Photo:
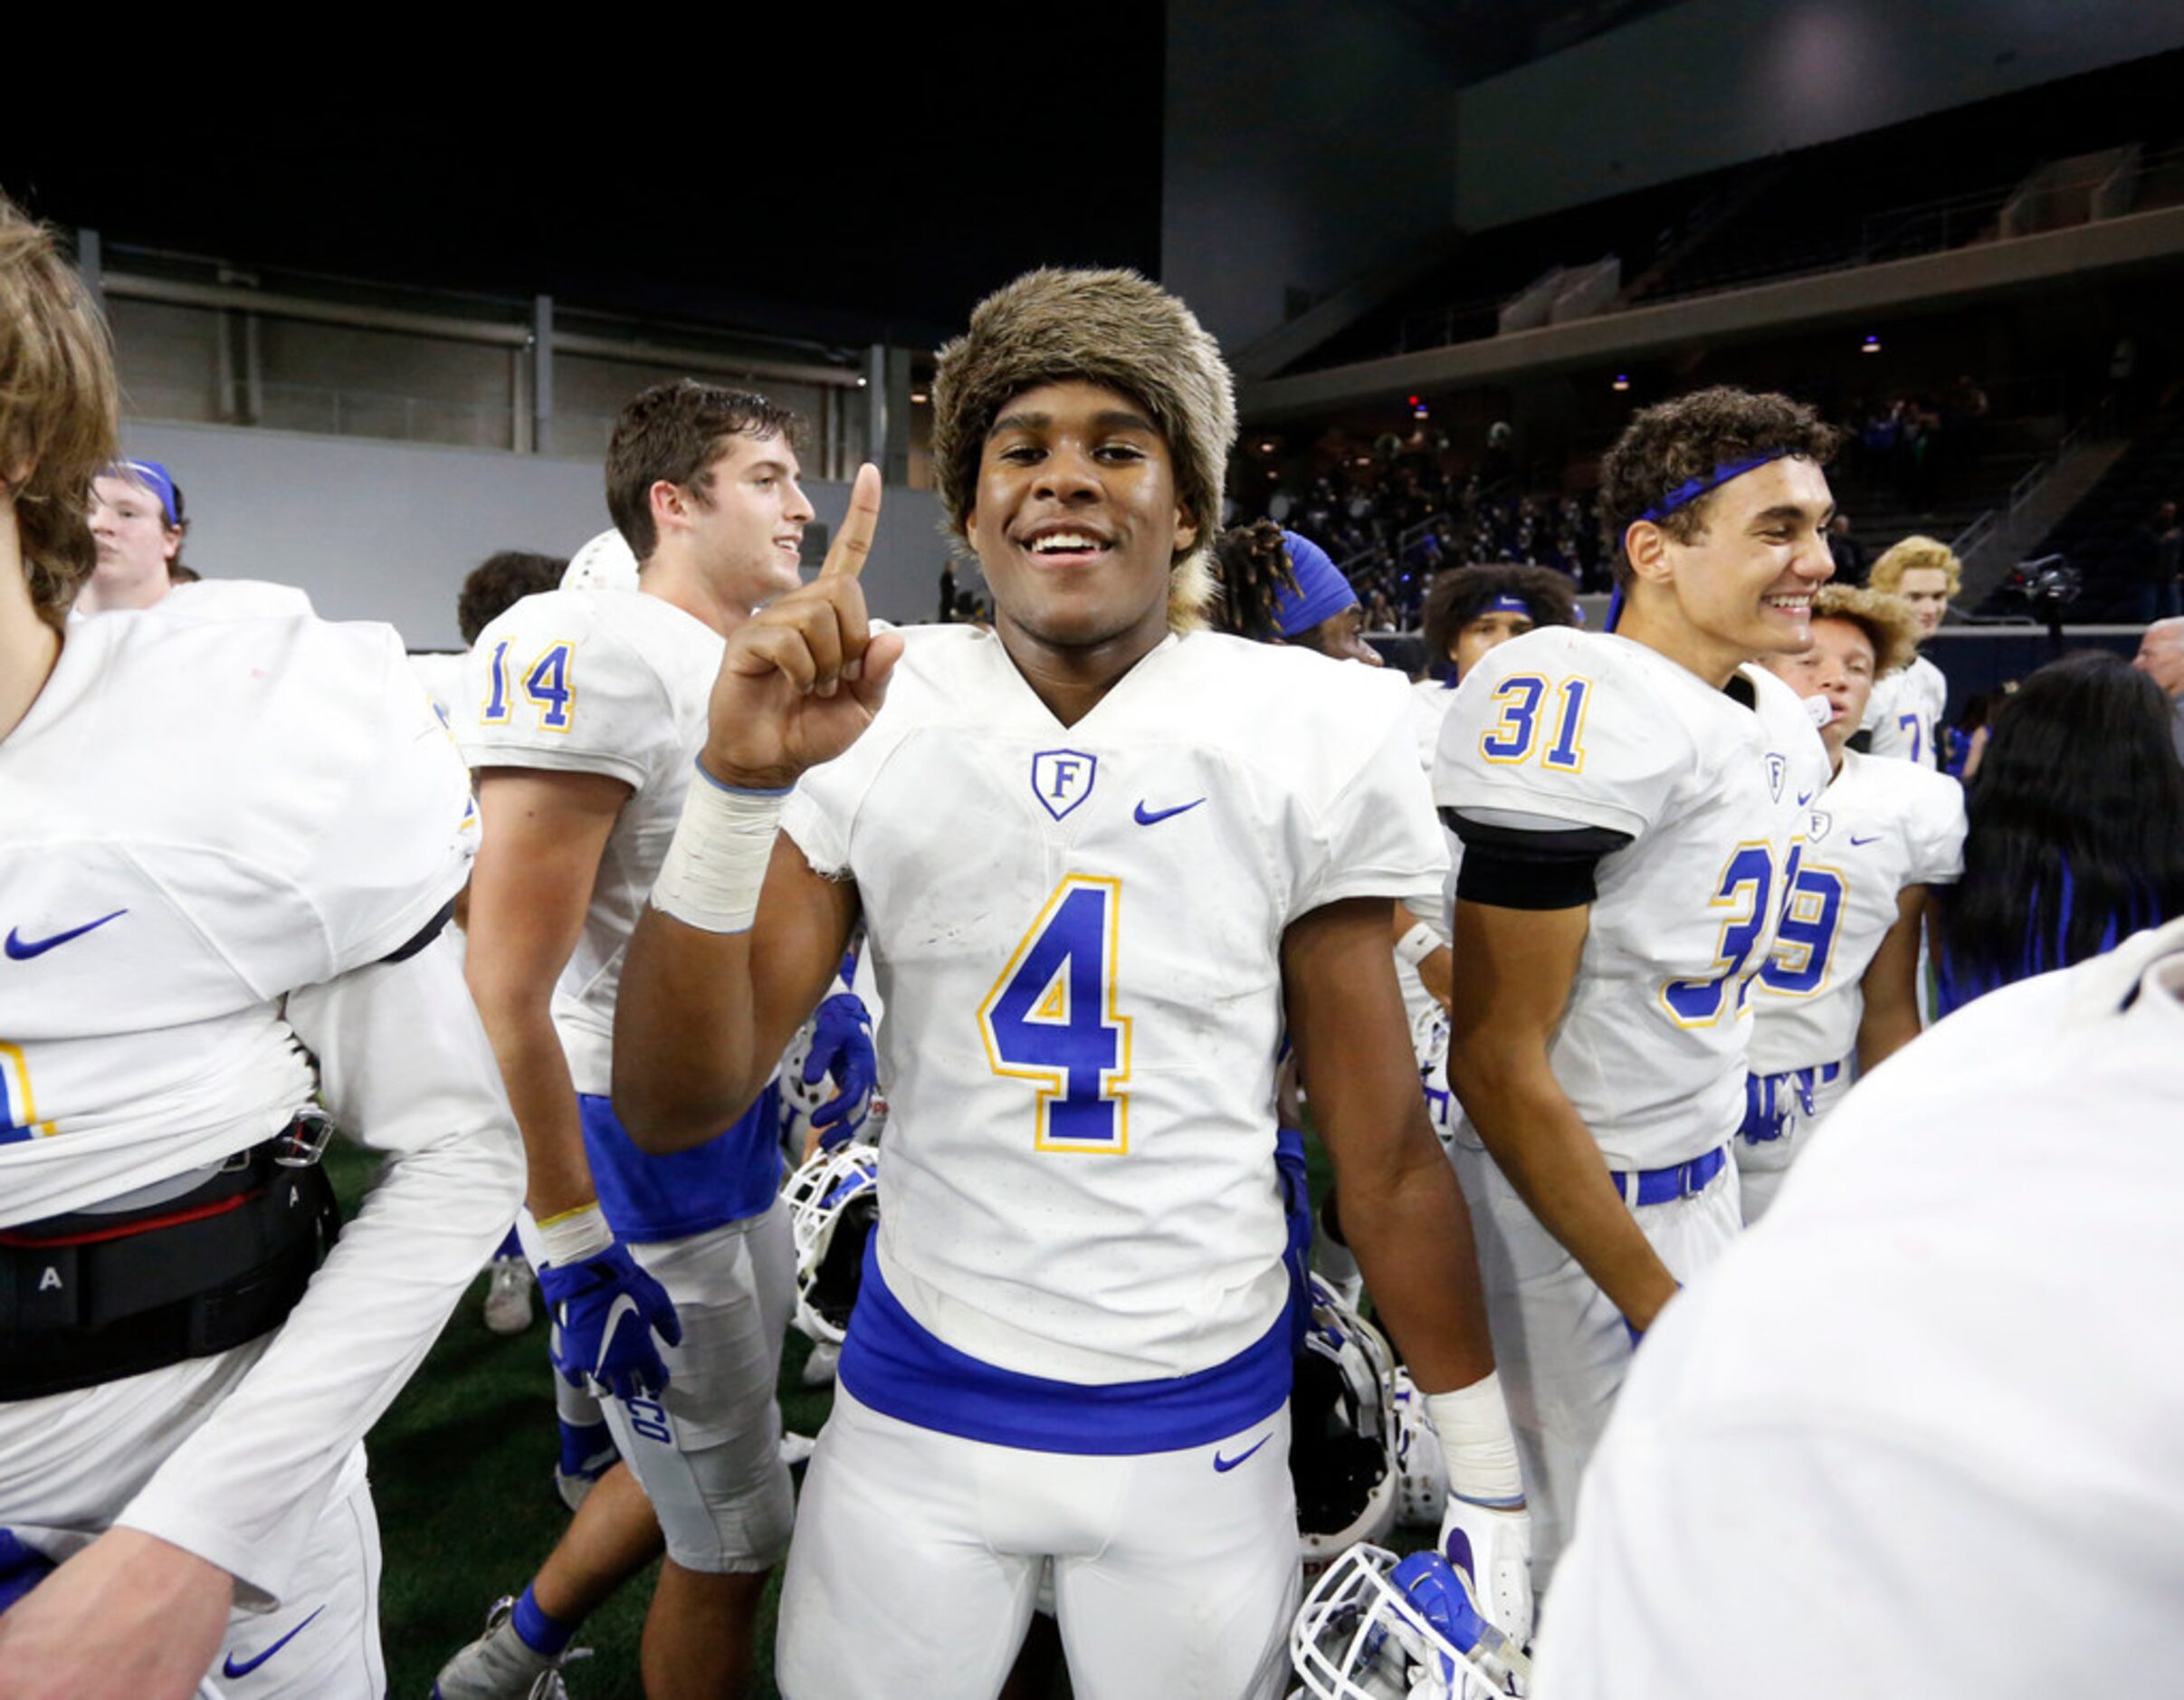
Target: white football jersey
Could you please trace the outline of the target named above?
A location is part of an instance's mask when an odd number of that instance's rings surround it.
[[[1875,681],[1861,728],[1870,732],[1869,750],[1873,755],[1903,759],[1931,768],[1939,764],[1937,729],[1943,724],[1948,693],[1947,679],[1933,663],[1920,654],[1906,667]]]
[[[1767,1218],[1665,1311],[1641,1349],[1582,1489],[1574,1544],[1560,1563],[1539,1647],[1535,1694],[1550,1700],[1815,1700],[1883,1688],[1931,1700],[2057,1694],[2087,1683],[2116,1695],[2170,1695],[2184,1664],[2184,1359],[2164,1345],[2184,1304],[2175,1207],[2184,1193],[2184,924],[2074,968],[2005,987],[1940,1023],[1851,1092]],[[2045,1554],[2038,1609],[2028,1612],[2025,1567]]]
[[[412,653],[408,658],[413,672],[445,723],[453,728],[458,712],[466,706],[466,655],[460,653]]]
[[[1633,842],[1599,861],[1588,930],[1569,1009],[1550,1049],[1557,1079],[1617,1170],[1641,1170],[1683,1161],[1722,1144],[1741,1121],[1750,986],[1769,952],[1807,812],[1828,780],[1827,758],[1806,707],[1787,684],[1758,666],[1741,668],[1753,708],[1650,649],[1621,637],[1560,627],[1535,631],[1498,646],[1464,679],[1446,721],[1434,781],[1435,803],[1466,816],[1509,814],[1631,834]]]
[[[1436,881],[1442,856],[1401,679],[1299,651],[1203,634],[1163,642],[1073,726],[1057,722],[988,632],[953,626],[912,628],[882,712],[849,752],[803,777],[783,826],[817,872],[855,878],[887,1018],[878,1049],[892,1116],[882,1149],[881,1266],[887,1286],[918,1323],[948,1345],[1004,1370],[1082,1384],[1186,1375],[1225,1362],[1265,1336],[1288,1300],[1284,1218],[1273,1160],[1274,1062],[1283,1023],[1280,944],[1292,921],[1343,897],[1403,895]]]
[[[0,992],[0,1227],[75,1210],[224,1159],[275,1133],[313,1094],[313,1072],[278,1006],[282,995],[380,960],[411,941],[463,886],[476,836],[467,785],[452,742],[416,683],[392,629],[295,618],[181,618],[164,606],[72,624],[57,667],[24,720],[0,744],[0,889],[6,902]]]
[[[1952,883],[1961,875],[1966,822],[1962,789],[1954,779],[1920,766],[1845,750],[1842,769],[1809,812],[1802,850],[1775,945],[1756,986],[1749,1065],[1754,1073],[1769,1074],[1845,1059],[1853,1047],[1863,1010],[1861,979],[1896,916],[1899,893],[1909,885]]]
[[[725,642],[710,626],[658,597],[623,590],[555,590],[523,599],[482,631],[470,654],[457,725],[463,755],[473,769],[504,767],[601,774],[622,781],[633,789],[605,845],[579,942],[556,986],[552,1014],[579,1094],[610,1093],[614,1008],[626,946],[673,833],[705,731],[707,706]]]

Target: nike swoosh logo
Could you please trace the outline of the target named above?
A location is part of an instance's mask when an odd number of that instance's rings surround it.
[[[255,1670],[277,1653],[322,1612],[325,1607],[321,1605],[293,1628],[253,1657],[239,1663],[232,1653],[223,1660],[222,1674],[224,1679],[238,1679]]]
[[[1149,810],[1142,799],[1136,806],[1133,817],[1140,826],[1149,826],[1197,807],[1207,799],[1203,797],[1183,805],[1159,810]]]
[[[29,960],[85,934],[128,912],[127,909],[119,909],[78,927],[36,941],[24,941],[18,929],[11,929],[5,941],[5,954],[10,960],[21,961]]]
[[[1238,1467],[1265,1445],[1272,1437],[1270,1433],[1242,1454],[1233,1458],[1225,1458],[1217,1450],[1214,1461],[1214,1466],[1217,1473],[1226,1473]]]
[[[1813,792],[1800,794],[1798,799],[1798,805],[1801,807],[1807,806],[1817,794],[1817,790]]]
[[[593,1373],[600,1375],[604,1372],[613,1344],[617,1328],[625,1316],[639,1315],[638,1306],[633,1298],[625,1294],[615,1300],[608,1312],[601,1332],[598,1360]]]
[[[1863,836],[1853,835],[1848,842],[1854,846],[1861,846],[1880,841],[1882,835],[1876,835]]]

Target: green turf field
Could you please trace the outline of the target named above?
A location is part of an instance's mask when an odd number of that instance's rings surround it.
[[[392,1700],[424,1700],[443,1659],[479,1632],[488,1608],[500,1595],[519,1592],[568,1522],[552,1482],[557,1435],[543,1314],[524,1335],[506,1339],[487,1332],[481,1317],[486,1282],[482,1275],[463,1299],[424,1364],[368,1438],[384,1554],[381,1617]],[[649,1571],[594,1615],[579,1632],[577,1643],[595,1650],[567,1674],[574,1700],[639,1700],[638,1641],[652,1581]],[[785,1426],[792,1431],[815,1435],[831,1406],[831,1390],[806,1390],[799,1379],[809,1344],[793,1328],[788,1334],[779,1392]],[[345,1145],[329,1155],[329,1166],[345,1199],[353,1199],[366,1182],[369,1161]],[[776,1700],[770,1656],[777,1582],[765,1608],[752,1700]],[[1326,1187],[1324,1155],[1311,1141],[1314,1197]],[[1430,1532],[1405,1530],[1405,1547],[1430,1542]]]

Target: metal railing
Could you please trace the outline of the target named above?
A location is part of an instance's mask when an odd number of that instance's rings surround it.
[[[2089,439],[2094,421],[2090,415],[2065,434],[2049,454],[2036,462],[2016,480],[2001,504],[1981,511],[1950,544],[1950,549],[1961,560],[1967,559],[2008,521],[2015,518],[2032,496],[2069,454]]]

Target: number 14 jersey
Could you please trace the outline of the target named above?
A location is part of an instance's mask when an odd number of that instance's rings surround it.
[[[1274,1170],[1273,1074],[1283,1022],[1280,941],[1296,918],[1344,897],[1393,897],[1436,881],[1443,858],[1402,681],[1312,655],[1206,634],[1165,640],[1073,726],[1055,721],[992,635],[966,627],[913,628],[882,713],[845,755],[805,775],[783,824],[815,871],[856,880],[886,1017],[878,1043],[892,1115],[882,1149],[879,1268],[901,1307],[945,1345],[1016,1374],[1099,1385],[1192,1374],[1231,1360],[1266,1334],[1286,1302],[1285,1227]]]

